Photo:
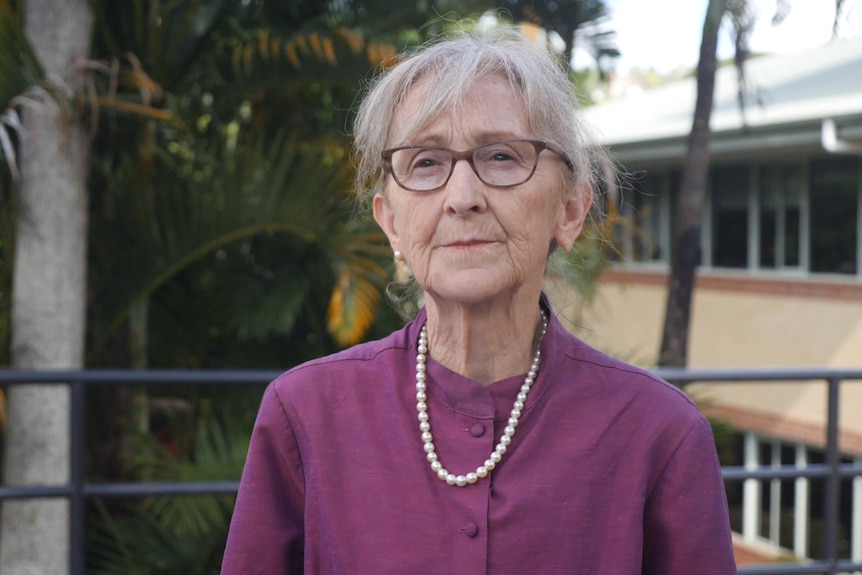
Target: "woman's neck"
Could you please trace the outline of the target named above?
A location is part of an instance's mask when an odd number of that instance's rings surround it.
[[[525,373],[529,368],[537,343],[535,339],[541,327],[541,319],[537,298],[530,298],[523,301],[510,301],[497,305],[486,303],[469,305],[448,303],[442,305],[430,297],[426,297],[429,354],[435,360],[451,370],[486,386],[496,381]]]

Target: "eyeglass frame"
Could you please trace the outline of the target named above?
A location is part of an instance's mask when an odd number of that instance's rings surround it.
[[[561,152],[553,148],[546,141],[530,139],[517,138],[492,142],[461,151],[441,146],[426,146],[410,145],[391,148],[382,151],[381,156],[384,163],[384,171],[392,176],[393,180],[402,188],[406,190],[419,193],[436,191],[444,187],[450,180],[457,162],[462,160],[466,160],[477,177],[484,184],[492,187],[505,189],[515,187],[524,184],[532,178],[538,166],[539,158],[542,151],[547,150],[559,155],[569,167],[571,163]],[[486,147],[511,142],[523,142],[532,144],[536,153],[535,164],[527,177],[521,181],[513,184],[495,184],[485,181],[478,171],[474,163],[473,157],[476,151]],[[417,189],[408,187],[401,183],[392,168],[392,157],[396,152],[407,149],[413,149],[447,151],[453,160],[446,178],[438,187],[426,189]]]

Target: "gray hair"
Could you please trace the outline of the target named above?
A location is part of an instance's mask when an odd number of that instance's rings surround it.
[[[513,90],[522,99],[531,126],[535,133],[564,155],[570,168],[571,182],[578,191],[596,187],[598,162],[594,161],[601,150],[593,143],[589,128],[582,118],[575,89],[562,62],[543,46],[527,41],[513,28],[499,26],[484,32],[462,32],[403,54],[395,64],[382,72],[372,83],[358,111],[354,126],[354,156],[356,168],[356,193],[361,204],[367,206],[375,193],[381,190],[384,177],[382,151],[393,144],[389,139],[393,117],[411,88],[420,80],[428,79],[428,91],[412,118],[408,118],[407,138],[424,128],[429,119],[439,116],[442,110],[458,106],[477,81],[491,74],[507,79]]]

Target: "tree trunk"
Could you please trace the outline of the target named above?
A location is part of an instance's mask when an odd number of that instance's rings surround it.
[[[697,96],[692,129],[689,137],[686,161],[682,179],[674,233],[665,321],[658,363],[663,366],[685,366],[687,362],[689,329],[696,268],[700,258],[700,236],[704,197],[709,166],[710,148],[710,119],[712,111],[717,60],[716,51],[719,28],[726,8],[726,0],[710,0],[704,24],[697,74]]]
[[[21,142],[20,209],[16,233],[12,305],[12,366],[17,369],[77,369],[83,367],[85,323],[88,194],[86,184],[89,162],[89,138],[81,125],[56,107],[47,105],[35,109],[28,107],[24,116],[28,135]],[[69,391],[66,385],[20,386],[10,387],[8,401],[9,417],[3,479],[7,485],[61,485],[69,482]],[[69,536],[68,501],[61,499],[5,501],[0,522],[0,572],[18,575],[64,574],[69,572]],[[89,56],[93,19],[88,0],[25,0],[25,32],[49,75],[62,78],[67,85],[76,86],[76,61]]]

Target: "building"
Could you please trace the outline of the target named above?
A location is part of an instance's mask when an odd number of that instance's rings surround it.
[[[693,305],[689,358],[690,367],[765,367],[780,366],[859,367],[862,363],[862,38],[840,40],[803,53],[750,59],[741,85],[732,66],[718,69],[712,122],[711,162],[700,242],[701,259]],[[644,366],[654,366],[661,336],[674,214],[696,95],[693,77],[587,110],[603,142],[631,176],[618,201],[622,222],[615,231],[620,257],[602,277],[596,301],[581,317],[578,335],[602,349]],[[825,439],[826,390],[821,382],[791,384],[731,384],[687,389],[709,414],[732,425],[740,434],[740,462],[766,464],[777,461],[802,465],[817,458]],[[806,488],[791,484],[776,492],[758,488],[741,495],[735,527],[748,544],[801,557],[817,554],[808,538],[811,499]],[[840,446],[846,460],[862,462],[862,382],[849,382],[841,387]],[[848,556],[862,561],[862,477],[847,484],[846,542]],[[785,533],[766,525],[770,509],[776,519],[787,506],[794,525]],[[739,106],[740,84],[746,106]]]

